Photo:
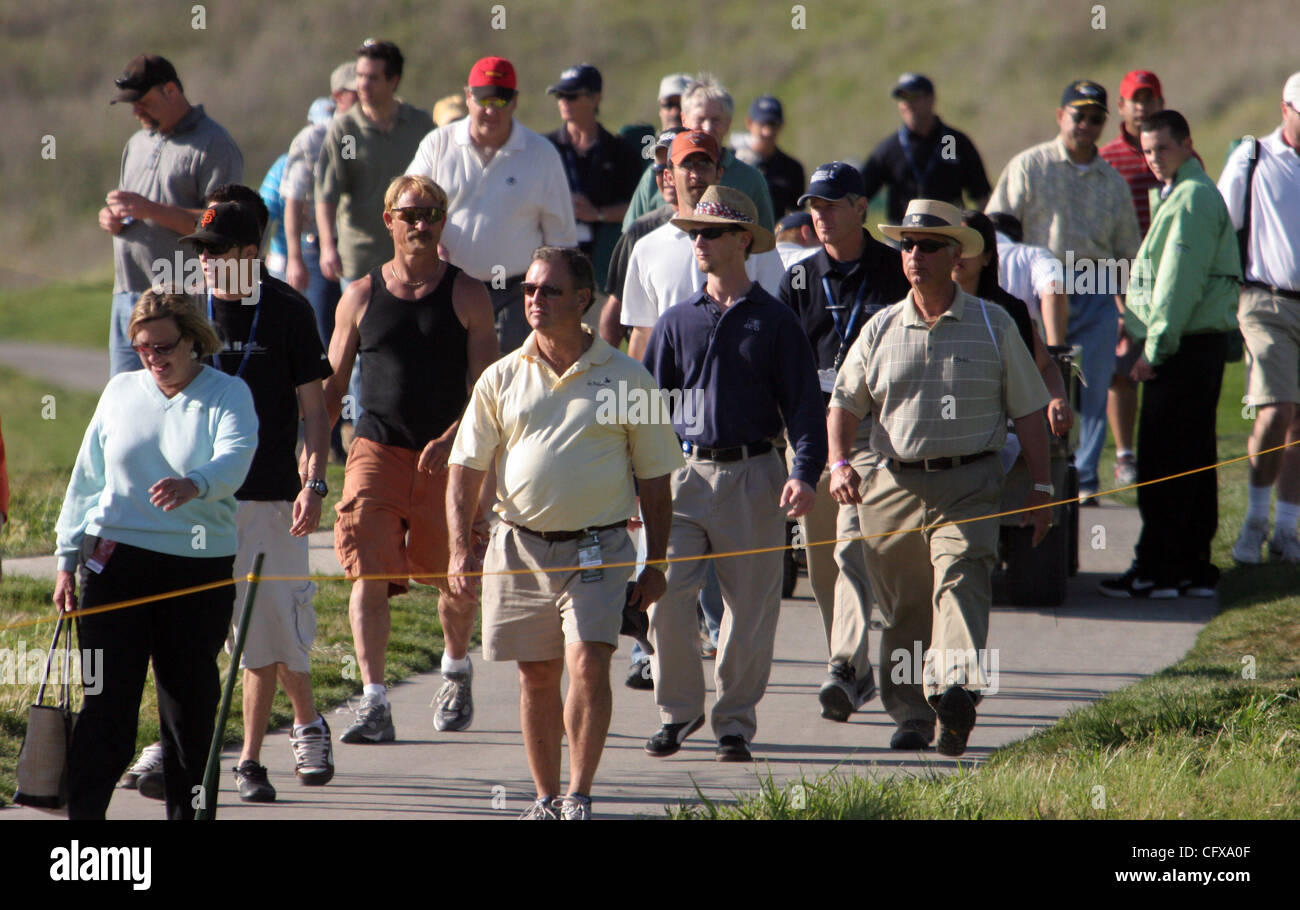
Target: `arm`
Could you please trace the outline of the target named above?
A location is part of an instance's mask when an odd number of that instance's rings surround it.
[[[1203,206],[1198,206],[1194,197],[1188,197],[1170,214],[1169,229],[1162,247],[1152,289],[1150,308],[1146,317],[1147,331],[1143,360],[1155,367],[1178,351],[1183,332],[1193,312],[1201,300],[1208,278],[1214,251],[1214,240],[1217,234],[1213,220],[1205,215]]]
[[[349,285],[340,300],[336,310],[335,327],[329,344],[329,361],[334,373],[324,381],[323,387],[328,426],[332,426],[339,419],[359,346],[359,325],[369,298],[370,281],[367,276]]]
[[[631,328],[631,334],[628,340],[628,355],[639,361],[644,361],[649,340],[653,332],[653,327],[636,326]]]
[[[196,224],[203,211],[203,207],[189,208],[168,205],[150,200],[140,194],[122,190],[114,190],[107,194],[106,201],[111,214],[116,221],[120,231],[120,223],[123,218],[147,219],[180,235],[186,235],[193,232]],[[105,220],[101,212],[101,227]],[[118,233],[110,227],[106,227],[112,233]]]
[[[1039,409],[1014,420],[1015,432],[1020,441],[1023,456],[1028,464],[1032,484],[1051,484],[1051,479],[1046,428],[1043,418],[1043,410]],[[1037,546],[1050,530],[1051,511],[1040,507],[1051,501],[1048,494],[1031,489],[1025,503],[1026,507],[1033,507],[1035,511],[1022,513],[1021,525],[1032,519],[1034,526],[1032,545]]]
[[[246,384],[237,381],[232,383],[220,402],[213,407],[218,411],[217,429],[213,443],[213,457],[205,464],[186,473],[184,479],[195,485],[201,498],[210,501],[231,498],[245,480],[257,447],[259,423],[251,394]],[[159,487],[167,481],[161,481],[154,487]]]
[[[468,597],[473,595],[479,582],[465,573],[480,572],[481,565],[474,554],[471,535],[481,489],[486,472],[454,463],[450,466],[447,488],[446,507],[449,541],[448,583],[452,594],[457,597]]]
[[[299,409],[303,417],[306,469],[302,481],[323,479],[328,456],[330,423],[327,416],[323,387],[320,382],[313,380],[297,386],[296,393]],[[304,486],[295,500],[293,510],[293,523],[289,532],[296,537],[312,533],[319,525],[322,502],[321,497]]]
[[[337,249],[336,224],[337,204],[345,188],[344,180],[345,174],[339,145],[340,129],[336,120],[328,130],[315,166],[315,202],[317,229],[320,246],[320,266],[323,276],[328,280],[337,280],[341,274],[341,262]]]
[[[814,492],[827,461],[827,437],[823,399],[817,375],[816,363],[810,343],[792,313],[783,309],[781,333],[776,342],[771,370],[777,385],[777,396],[794,455],[791,480],[808,486]],[[805,510],[793,512],[790,517],[799,517]],[[782,505],[787,501],[783,494]]]
[[[1033,339],[1034,343],[1033,356],[1037,367],[1044,380],[1051,398],[1047,409],[1047,413],[1052,432],[1059,436],[1066,436],[1073,422],[1073,416],[1068,400],[1067,392],[1058,366],[1048,352],[1040,334],[1035,330]]]
[[[646,565],[638,577],[629,600],[641,610],[646,610],[666,592],[666,581],[663,573],[653,565],[664,561],[672,519],[671,475],[667,474],[647,479],[638,479],[637,483],[647,543]]]
[[[626,336],[625,330],[621,323],[621,300],[616,296],[610,295],[603,306],[599,321],[599,336],[612,346],[616,348],[620,347]]]
[[[546,196],[539,203],[539,228],[544,244],[565,247],[577,247],[577,237],[573,195],[569,192],[567,179],[559,154],[551,143],[544,140],[541,149],[546,158],[541,162],[544,174],[548,170],[551,176],[543,178]]]
[[[309,278],[302,255],[301,246],[301,234],[304,221],[305,202],[299,199],[285,198],[284,217],[287,262],[286,269],[286,282],[300,292],[305,292],[308,286]]]
[[[861,502],[860,488],[861,478],[849,462],[853,444],[861,419],[851,412],[832,403],[827,412],[827,427],[830,465],[840,465],[832,469],[829,493],[835,501],[842,504],[856,504]]]

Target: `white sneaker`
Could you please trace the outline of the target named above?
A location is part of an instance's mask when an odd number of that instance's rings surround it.
[[[1236,563],[1246,565],[1257,565],[1262,563],[1262,550],[1268,535],[1269,523],[1267,518],[1253,518],[1245,521],[1232,550],[1232,557]]]
[[[1300,535],[1295,531],[1276,528],[1269,542],[1268,546],[1270,562],[1300,563]]]

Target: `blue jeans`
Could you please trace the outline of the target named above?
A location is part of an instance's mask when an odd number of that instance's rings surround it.
[[[1112,294],[1070,294],[1069,318],[1067,328],[1067,343],[1081,347],[1080,364],[1085,385],[1080,391],[1079,444],[1075,455],[1080,490],[1095,491],[1099,488],[1098,466],[1107,431],[1107,395],[1116,360],[1115,349],[1118,339],[1117,311]]]
[[[715,568],[714,562],[709,560],[706,567],[704,583],[698,598],[698,608],[703,617],[713,645],[717,646],[720,625],[723,614],[723,603],[720,586]],[[634,642],[631,657],[633,663],[648,658],[638,642]]]
[[[110,369],[110,378],[119,373],[143,369],[140,358],[132,348],[130,334],[128,330],[133,307],[141,294],[136,292],[115,292],[112,296],[109,339]]]
[[[327,352],[333,332],[335,311],[341,294],[340,282],[327,280],[321,272],[319,266],[319,244],[303,241],[301,245],[302,258],[309,279],[305,294],[315,314],[319,333],[323,344]]]

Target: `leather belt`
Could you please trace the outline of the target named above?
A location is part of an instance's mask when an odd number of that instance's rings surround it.
[[[993,455],[993,452],[983,452],[970,455],[941,458],[927,459],[916,461],[902,461],[895,459],[888,459],[888,463],[891,468],[898,470],[912,470],[939,471],[957,467],[972,463]]]
[[[1274,295],[1296,300],[1300,300],[1300,291],[1295,291],[1268,285],[1261,282],[1253,281],[1246,281],[1244,285],[1267,291]]]
[[[580,538],[589,531],[602,531],[626,527],[626,521],[574,531],[537,531],[505,520],[504,523],[515,529],[541,539],[549,543],[573,541]]]
[[[700,459],[718,462],[733,462],[759,455],[772,451],[773,447],[772,443],[766,439],[758,442],[740,446],[719,448],[711,448],[697,445],[687,442],[682,442],[682,452]]]

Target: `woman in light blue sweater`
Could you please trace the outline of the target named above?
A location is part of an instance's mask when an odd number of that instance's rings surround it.
[[[221,347],[216,334],[191,297],[149,291],[136,302],[128,333],[145,369],[114,375],[104,390],[82,442],[57,525],[58,571],[54,601],[61,612],[98,606],[231,579],[236,543],[235,492],[244,480],[256,448],[258,423],[251,394],[243,381],[201,364],[198,360]],[[158,694],[167,813],[169,819],[191,819],[214,726],[219,687],[216,659],[227,634],[235,598],[233,583],[208,590],[80,617],[77,623],[81,649],[103,649],[98,691],[88,690],[72,739],[69,758],[69,818],[104,818],[116,781],[132,759],[144,678],[152,658]],[[74,570],[80,575],[81,595],[78,603]]]

